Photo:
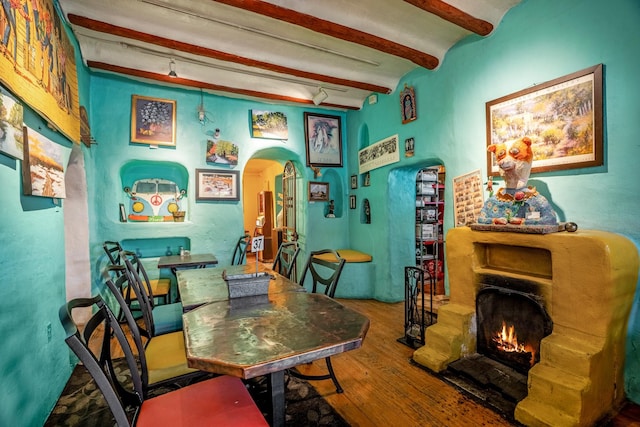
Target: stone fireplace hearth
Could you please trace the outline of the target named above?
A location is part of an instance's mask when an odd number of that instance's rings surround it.
[[[450,302],[439,309],[438,322],[426,329],[426,344],[414,353],[413,360],[435,372],[443,372],[451,362],[477,354],[476,297],[487,277],[504,277],[506,281],[535,283],[546,311],[553,321],[553,332],[541,340],[539,360],[528,372],[528,388],[526,397],[517,404],[514,417],[520,423],[530,426],[588,426],[596,422],[618,407],[624,398],[623,367],[627,323],[638,277],[639,260],[635,245],[621,235],[589,230],[572,233],[531,234],[484,231],[473,231],[466,226],[448,231],[446,251],[450,288]]]

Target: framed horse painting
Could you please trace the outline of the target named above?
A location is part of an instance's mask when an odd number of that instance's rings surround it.
[[[304,112],[305,138],[307,165],[317,167],[323,166],[328,167],[342,167],[342,161],[341,118],[342,117]]]

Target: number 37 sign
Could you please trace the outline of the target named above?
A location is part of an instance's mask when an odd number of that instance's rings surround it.
[[[264,250],[264,236],[257,236],[252,238],[251,247],[251,252],[258,252]]]

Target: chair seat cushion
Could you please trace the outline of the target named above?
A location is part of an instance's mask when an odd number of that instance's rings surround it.
[[[156,335],[160,335],[181,330],[183,326],[182,316],[183,312],[183,307],[181,303],[174,303],[170,304],[158,305],[152,308],[153,319]]]
[[[191,385],[144,401],[138,414],[137,427],[164,427],[231,426],[237,427],[248,426],[269,426],[241,380],[237,378],[224,375]]]
[[[372,256],[368,254],[356,250],[348,249],[338,249],[337,251],[340,257],[344,258],[346,263],[355,263],[372,262]],[[335,261],[335,259],[332,254],[328,253],[326,254],[322,254],[317,256],[317,258],[330,262]]]
[[[198,371],[189,367],[187,365],[186,353],[184,339],[184,333],[181,331],[168,334],[155,336],[147,344],[145,349],[150,385],[169,379]]]
[[[170,279],[160,278],[162,279],[150,279],[149,281],[154,297],[164,297],[168,295],[170,291],[171,283]],[[135,292],[132,291],[130,296],[131,300],[136,300]],[[127,287],[126,285],[123,289],[123,296],[124,294],[126,297]]]

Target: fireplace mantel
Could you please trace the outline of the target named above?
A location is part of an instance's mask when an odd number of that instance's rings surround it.
[[[502,232],[473,231],[466,226],[449,230],[447,237],[446,255],[450,289],[450,302],[439,309],[438,322],[427,329],[426,344],[413,354],[414,361],[436,372],[446,369],[449,363],[476,352],[475,298],[484,278],[497,276],[536,284],[554,324],[553,333],[542,340],[539,362],[528,373],[528,395],[516,406],[515,419],[524,424],[532,426],[572,426],[591,425],[620,404],[624,398],[623,373],[627,322],[638,278],[639,260],[636,246],[624,236],[601,231],[581,230],[574,233],[529,234]]]

